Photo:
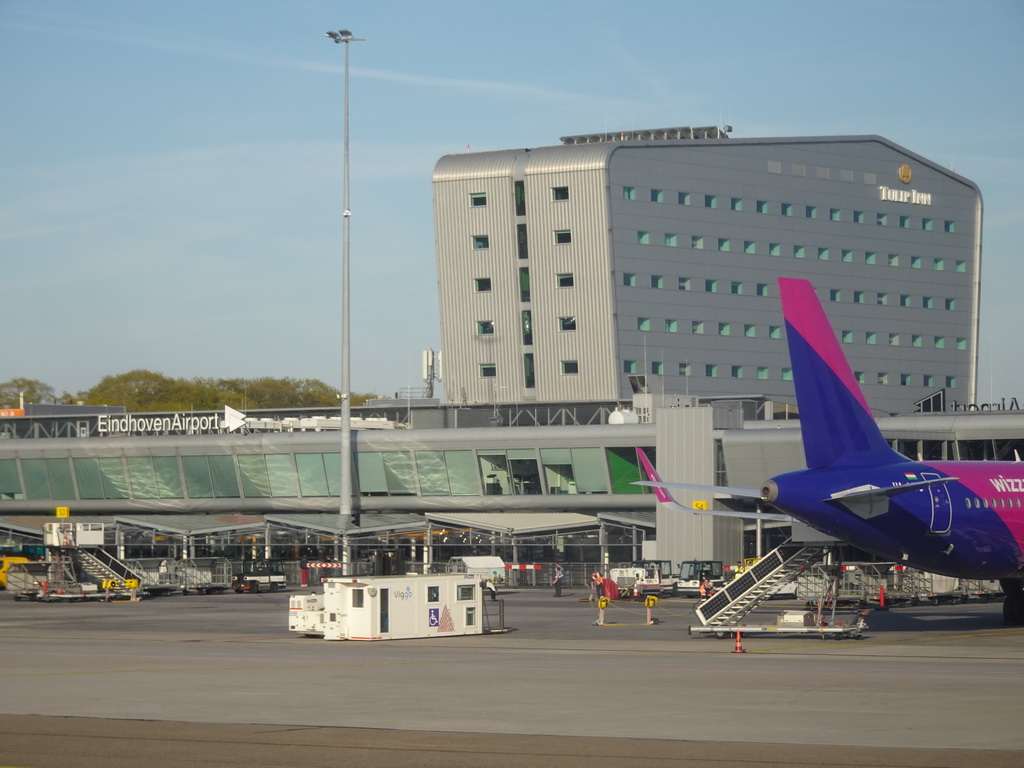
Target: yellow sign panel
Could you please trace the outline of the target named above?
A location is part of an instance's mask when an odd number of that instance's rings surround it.
[[[70,507],[56,507],[56,517],[61,518],[66,518],[70,516]]]
[[[905,184],[909,183],[912,179],[912,170],[910,164],[901,164],[898,169],[898,177],[901,182]]]
[[[692,508],[698,510],[708,510],[708,502],[704,500],[697,500],[692,503]]]

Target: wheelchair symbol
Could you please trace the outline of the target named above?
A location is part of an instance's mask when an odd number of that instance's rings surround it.
[[[439,609],[435,608],[431,608],[429,611],[429,627],[439,627]]]

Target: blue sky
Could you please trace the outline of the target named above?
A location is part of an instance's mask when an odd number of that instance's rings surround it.
[[[347,28],[360,38],[351,48],[352,390],[389,394],[420,382],[420,352],[439,345],[431,191],[431,171],[439,156],[457,152],[554,145],[562,135],[637,128],[732,124],[738,137],[879,134],[962,174],[979,185],[985,198],[980,399],[1024,397],[1024,358],[1019,345],[1024,227],[1024,4],[1016,0],[864,0],[844,3],[748,0],[719,3],[654,0],[632,5],[615,2],[325,2],[317,0],[131,0],[0,0],[0,256],[3,265],[1,381],[24,376],[74,394],[107,376],[142,367],[175,377],[290,377],[339,382],[343,49],[322,36],[325,30]]]

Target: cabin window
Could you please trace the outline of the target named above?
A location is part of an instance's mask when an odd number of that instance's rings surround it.
[[[427,602],[431,603],[435,603],[440,601],[440,590],[439,586],[427,586]]]
[[[360,608],[364,607],[364,601],[365,589],[353,589],[351,593],[352,597],[352,608]]]
[[[458,601],[471,600],[474,598],[474,592],[475,588],[474,585],[459,585],[458,590]]]

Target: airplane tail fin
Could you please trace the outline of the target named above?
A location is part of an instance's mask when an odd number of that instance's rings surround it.
[[[828,466],[841,461],[851,463],[888,463],[905,460],[887,444],[881,433],[810,282],[803,279],[779,278],[779,283],[806,460],[808,468]]]

